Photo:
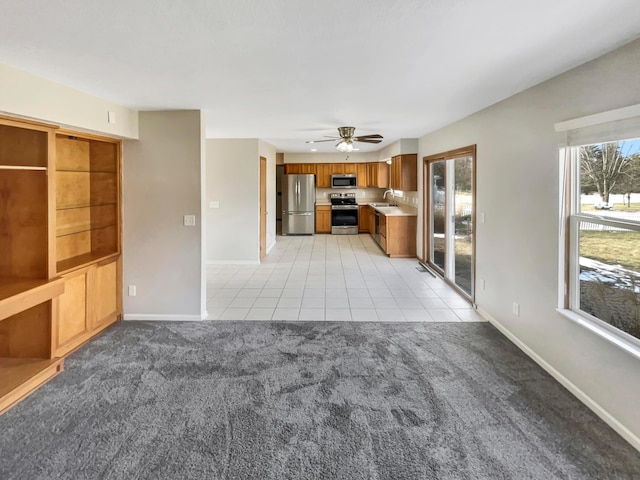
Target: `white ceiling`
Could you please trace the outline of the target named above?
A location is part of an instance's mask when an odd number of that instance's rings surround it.
[[[400,138],[416,138],[640,37],[640,1],[636,0],[255,0],[0,0],[0,61],[136,109],[201,109],[206,112],[207,138],[263,138],[285,152],[310,151],[305,141],[337,134],[336,127],[346,125],[357,126],[356,135],[380,133],[386,138],[381,145],[362,145],[361,151],[374,151]],[[312,146],[335,153],[332,142]]]

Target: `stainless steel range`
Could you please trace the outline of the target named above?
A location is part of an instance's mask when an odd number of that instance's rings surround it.
[[[356,202],[355,193],[330,193],[331,209],[331,234],[358,234],[358,206]]]

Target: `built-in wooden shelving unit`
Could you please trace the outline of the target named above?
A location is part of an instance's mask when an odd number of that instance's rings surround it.
[[[52,125],[0,116],[0,413],[62,370],[64,355],[119,318],[121,311],[120,217],[120,141],[63,131]],[[84,324],[79,326],[79,314]]]

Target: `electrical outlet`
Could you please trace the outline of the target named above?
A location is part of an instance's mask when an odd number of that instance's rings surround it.
[[[128,296],[132,296],[132,297],[136,296],[137,292],[136,289],[136,285],[129,285],[128,288]]]
[[[513,302],[512,307],[512,311],[515,316],[519,316],[520,308],[519,304],[517,302]]]
[[[196,220],[195,215],[184,215],[184,220],[183,218],[184,226],[195,226],[196,224]]]
[[[480,217],[479,219],[480,223],[482,223],[484,224],[486,220],[486,217],[484,212],[480,212],[479,217]]]

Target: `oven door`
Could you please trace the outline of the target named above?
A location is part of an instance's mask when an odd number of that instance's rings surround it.
[[[358,234],[358,205],[333,205],[331,211],[331,234]]]

